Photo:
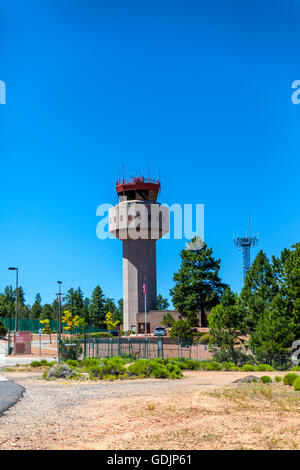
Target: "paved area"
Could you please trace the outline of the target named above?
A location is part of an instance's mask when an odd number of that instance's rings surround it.
[[[0,374],[0,416],[9,408],[13,405],[19,400],[22,395],[24,391],[23,387],[11,381],[7,380],[4,376]]]

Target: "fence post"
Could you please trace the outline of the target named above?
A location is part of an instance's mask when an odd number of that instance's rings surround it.
[[[83,359],[85,359],[86,355],[86,333],[84,330],[83,337]]]
[[[9,356],[11,351],[10,348],[10,330],[8,330],[8,354]]]
[[[128,338],[128,353],[130,356],[130,338]]]

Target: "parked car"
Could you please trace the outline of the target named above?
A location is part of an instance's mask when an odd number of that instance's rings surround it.
[[[119,336],[119,331],[117,330],[110,330],[109,333],[113,336]]]
[[[154,337],[155,335],[160,336],[166,336],[166,329],[163,327],[156,327],[154,331]]]

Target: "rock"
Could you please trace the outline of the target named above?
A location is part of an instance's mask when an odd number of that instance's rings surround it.
[[[247,383],[258,382],[259,380],[259,378],[255,376],[251,375],[249,375],[240,379],[235,380],[233,383]]]

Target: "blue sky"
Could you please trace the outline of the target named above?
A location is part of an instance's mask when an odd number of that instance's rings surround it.
[[[107,296],[117,299],[122,297],[122,243],[116,240],[98,240],[96,236],[96,207],[102,203],[116,203],[115,182],[124,164],[126,175],[150,169],[155,178],[160,171],[162,187],[160,203],[205,203],[205,240],[221,261],[221,277],[237,292],[242,286],[242,255],[232,244],[233,231],[246,232],[250,212],[254,231],[259,231],[259,247],[270,256],[299,241],[299,169],[299,141],[300,107],[291,103],[291,83],[299,78],[300,2],[215,0],[203,1],[128,1],[30,0],[26,2],[11,0],[0,4],[0,78],[7,84],[7,105],[0,105],[1,159],[0,212],[0,292],[8,284],[14,284],[14,275],[7,269],[10,264],[20,267],[20,282],[25,290],[27,303],[32,303],[36,293],[41,292],[43,302],[52,301],[57,291],[56,280],[63,280],[63,290],[80,285],[88,297],[99,283]],[[157,247],[158,291],[167,297],[173,283],[172,278],[180,263],[179,253],[187,240],[160,240]]]

